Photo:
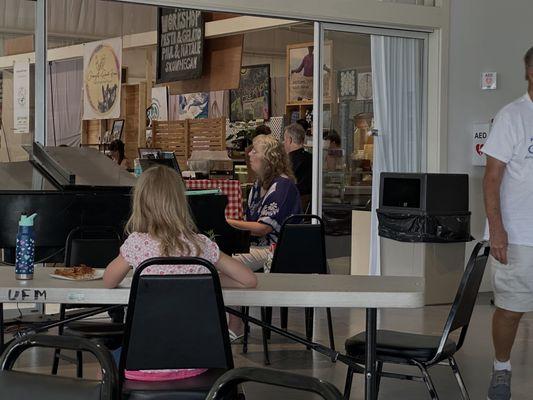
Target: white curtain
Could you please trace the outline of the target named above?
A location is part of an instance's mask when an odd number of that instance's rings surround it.
[[[83,59],[75,59],[73,60],[57,61],[49,63],[48,69],[49,83],[47,94],[47,146],[53,146],[65,145],[72,146],[78,146],[81,138],[82,98],[83,74]]]
[[[391,37],[372,35],[371,39],[374,109],[374,126],[378,131],[378,135],[374,140],[374,155],[372,201],[370,275],[380,275],[380,251],[376,210],[379,206],[379,185],[381,172],[420,172],[422,167],[423,147],[424,140],[423,133],[423,41],[418,39]]]

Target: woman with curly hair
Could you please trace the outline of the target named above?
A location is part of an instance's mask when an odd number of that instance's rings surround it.
[[[233,220],[228,220],[229,224],[239,229],[251,231],[252,241],[250,253],[236,256],[254,271],[262,269],[269,254],[269,246],[277,242],[281,226],[285,219],[291,215],[301,213],[301,206],[300,197],[290,165],[290,161],[284,149],[283,144],[270,135],[257,135],[253,142],[253,147],[250,153],[250,166],[258,177],[249,195],[245,221]]]

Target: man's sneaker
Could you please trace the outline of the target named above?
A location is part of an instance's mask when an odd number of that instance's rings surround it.
[[[487,400],[511,400],[511,371],[507,370],[498,370],[500,371],[493,370],[491,382],[489,387]]]

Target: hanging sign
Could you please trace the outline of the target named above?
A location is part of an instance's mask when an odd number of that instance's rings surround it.
[[[115,38],[102,41],[86,43],[84,46],[84,68],[83,72],[84,82],[83,90],[84,92],[84,110],[83,119],[107,119],[120,117],[121,79],[122,45],[122,38]]]
[[[30,106],[29,102],[30,90],[30,65],[28,61],[23,62],[14,62],[13,93],[14,105],[13,103],[14,129],[14,133],[29,133],[30,129]]]
[[[486,157],[483,152],[483,147],[487,139],[490,128],[490,124],[474,124],[473,128],[473,132],[472,151],[471,150],[472,158],[472,165],[477,166],[486,166]]]
[[[194,10],[182,9],[158,8],[157,65],[157,82],[168,82],[199,78],[202,74],[205,28],[203,15],[200,11]]]

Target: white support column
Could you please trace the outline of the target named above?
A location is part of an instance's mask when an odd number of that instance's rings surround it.
[[[322,23],[314,22],[314,50],[313,79],[313,163],[312,186],[312,213],[321,216],[322,212],[322,149],[323,109],[323,76],[322,69],[324,56],[323,58],[324,33]]]
[[[47,120],[46,97],[48,83],[47,64],[47,0],[36,0],[36,9],[35,22],[36,26],[35,37],[35,115],[34,140],[46,146],[46,124]]]

